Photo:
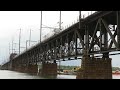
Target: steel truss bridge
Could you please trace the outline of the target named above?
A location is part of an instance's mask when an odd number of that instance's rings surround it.
[[[19,55],[16,56],[11,60],[2,66],[9,64],[12,60],[12,65],[14,66],[25,65],[34,64],[40,62],[55,62],[61,60],[65,61],[63,60],[67,59],[68,60],[77,59],[81,57],[85,54],[90,55],[88,56],[93,56],[96,54],[102,54],[102,57],[108,58],[110,52],[119,51],[120,49],[120,11],[98,11],[94,13],[83,19],[83,17],[80,21],[80,23],[78,22],[61,32],[41,42],[24,52]]]

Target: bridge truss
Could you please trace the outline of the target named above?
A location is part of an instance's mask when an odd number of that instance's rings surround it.
[[[99,54],[103,54],[103,57],[108,58],[109,56],[109,52],[118,51],[120,50],[120,11],[99,11],[85,18],[80,21],[81,28],[79,30],[79,22],[76,23],[65,30],[51,37],[36,45],[28,50],[13,58],[10,62],[12,61],[12,65],[14,66],[21,65],[26,65],[41,62],[49,62],[47,61],[55,62],[61,60],[69,59],[67,60],[77,59],[85,54],[90,55]]]

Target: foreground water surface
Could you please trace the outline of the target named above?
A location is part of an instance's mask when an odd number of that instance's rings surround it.
[[[48,78],[44,78],[36,75],[30,75],[26,73],[19,73],[19,72],[15,72],[16,71],[0,70],[0,79],[48,79]],[[56,79],[76,79],[76,76],[75,75],[58,75]],[[113,75],[113,79],[120,79],[120,75]],[[50,79],[50,78],[49,79]]]

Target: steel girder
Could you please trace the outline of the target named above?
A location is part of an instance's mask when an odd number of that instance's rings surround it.
[[[81,27],[79,30],[79,23],[77,23],[68,28],[62,32],[49,38],[46,40],[36,45],[30,49],[20,55],[19,55],[13,59],[13,63],[17,65],[21,65],[20,64],[24,65],[33,64],[39,62],[51,62],[57,60],[63,60],[67,59],[69,60],[73,58],[76,59],[80,56],[83,56],[85,50],[87,55],[102,54],[103,54],[103,57],[109,57],[109,52],[113,51],[117,51],[120,50],[120,11],[99,11],[94,14],[89,16],[86,18],[81,20]],[[14,64],[13,66],[15,66]]]

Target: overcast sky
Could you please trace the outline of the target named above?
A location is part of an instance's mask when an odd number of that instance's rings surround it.
[[[31,30],[31,40],[34,41],[39,41],[40,29],[40,18],[41,12],[39,11],[0,11],[0,64],[7,61],[9,57],[9,44],[10,42],[10,49],[12,48],[12,40],[17,44],[13,44],[14,46],[15,51],[18,53],[18,48],[19,32],[21,27],[21,47],[24,47],[20,49],[22,50],[21,51],[25,50],[26,44],[26,40],[30,39],[29,38],[29,33],[31,28],[32,32]],[[43,21],[42,23],[44,27],[49,26],[47,27],[51,27],[58,28],[59,26],[59,11],[43,11]],[[77,22],[79,14],[79,11],[62,11],[62,19],[61,17],[63,24],[62,22],[62,27],[63,29],[75,22]],[[46,34],[48,38],[49,37],[53,34],[53,29],[47,28],[43,28],[42,31],[42,40],[44,40],[43,37],[44,39]],[[120,60],[118,60],[119,54],[118,56],[114,56],[112,57],[113,61],[113,66],[120,66]],[[80,60],[72,62],[68,61],[63,63],[63,64],[74,65],[80,65]],[[92,11],[82,11],[82,16],[86,17],[89,14],[87,13],[91,14],[91,12]],[[34,45],[35,43],[36,42],[31,42],[31,45]],[[12,50],[10,50],[10,52],[12,52]],[[93,11],[92,12],[93,14]]]

